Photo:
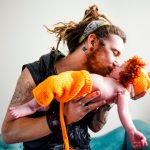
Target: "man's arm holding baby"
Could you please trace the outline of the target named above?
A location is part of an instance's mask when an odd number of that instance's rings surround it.
[[[129,105],[130,96],[129,92],[127,90],[123,93],[124,92],[118,92],[118,96],[117,105],[119,117],[121,122],[125,129],[128,134],[130,140],[133,148],[140,148],[140,149],[147,146],[147,142],[145,136],[135,128],[134,124],[133,124],[131,116],[129,112],[129,108],[128,103]]]
[[[60,128],[59,121],[59,111],[58,113],[58,117],[57,117],[52,114],[48,114],[47,116],[37,117],[39,118],[24,117],[17,119],[14,118],[10,113],[9,109],[8,109],[2,126],[2,134],[4,139],[6,143],[12,143],[30,141],[38,139],[52,133],[53,127],[51,126],[55,126],[57,125],[51,123],[57,121],[58,123],[57,127]],[[92,99],[94,99],[100,95],[95,92],[91,93],[91,94],[79,99],[80,100],[73,100],[69,102],[66,103],[64,109],[64,115],[66,119],[66,123],[69,124],[76,122],[83,118],[87,113],[94,110],[104,104],[106,103],[102,101],[100,102],[92,102],[94,103],[88,105],[88,109],[84,109],[80,104],[84,102],[85,104],[89,102]],[[23,104],[29,101],[33,98],[32,90],[36,86],[34,81],[28,69],[26,68],[25,68],[19,78],[17,84],[15,91],[10,104],[9,108],[15,106]],[[49,121],[50,123],[52,125],[49,125]]]
[[[46,117],[33,118],[25,117],[17,119],[14,119],[12,115],[10,113],[8,108],[2,127],[2,134],[4,139],[6,143],[14,143],[18,142],[27,141],[33,140],[47,135],[51,133],[46,121]],[[32,89],[36,86],[30,73],[28,69],[26,68],[25,68],[19,78],[17,82],[16,88],[13,96],[9,106],[15,106],[26,103],[27,102],[33,98]]]

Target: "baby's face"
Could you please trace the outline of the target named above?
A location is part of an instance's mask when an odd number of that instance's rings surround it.
[[[110,74],[110,78],[111,77],[115,79],[119,79],[119,76],[121,75],[119,75],[121,71],[124,71],[127,64],[125,63],[124,63],[120,66],[116,66],[112,71]]]

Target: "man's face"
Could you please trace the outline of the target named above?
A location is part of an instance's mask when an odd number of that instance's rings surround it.
[[[104,45],[105,46],[98,45],[100,46],[96,48],[98,49],[93,50],[93,52],[89,55],[88,56],[86,64],[87,64],[88,70],[92,73],[96,73],[104,76],[110,73],[114,67],[118,64],[118,61],[121,55],[124,48],[124,44],[122,39],[119,36],[115,35],[110,35],[110,38],[106,40],[103,41]]]

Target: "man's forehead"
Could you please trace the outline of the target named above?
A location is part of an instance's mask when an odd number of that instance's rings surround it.
[[[105,45],[106,43],[109,47],[110,46],[111,49],[114,49],[120,52],[120,53],[124,50],[125,46],[124,42],[123,42],[122,38],[117,35],[110,35],[109,39],[105,40]]]

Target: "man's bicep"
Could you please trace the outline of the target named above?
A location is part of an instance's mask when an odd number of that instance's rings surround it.
[[[26,67],[21,74],[17,82],[16,88],[14,93],[12,97],[12,99],[10,103],[11,106],[19,105],[25,103],[33,98],[33,96],[32,91],[35,86],[36,86],[34,81],[28,69]]]
[[[51,132],[47,124],[46,118],[45,116],[36,118],[22,117],[23,118],[14,119],[12,115],[10,114],[9,109],[8,109],[5,116],[2,127],[2,132],[3,138],[6,143],[15,143],[35,140],[40,138],[46,136],[51,133]],[[25,103],[33,98],[32,89],[36,86],[30,73],[28,69],[26,67],[23,72],[21,74],[17,82],[16,88],[14,94],[10,103],[11,106],[14,106],[19,105]]]

